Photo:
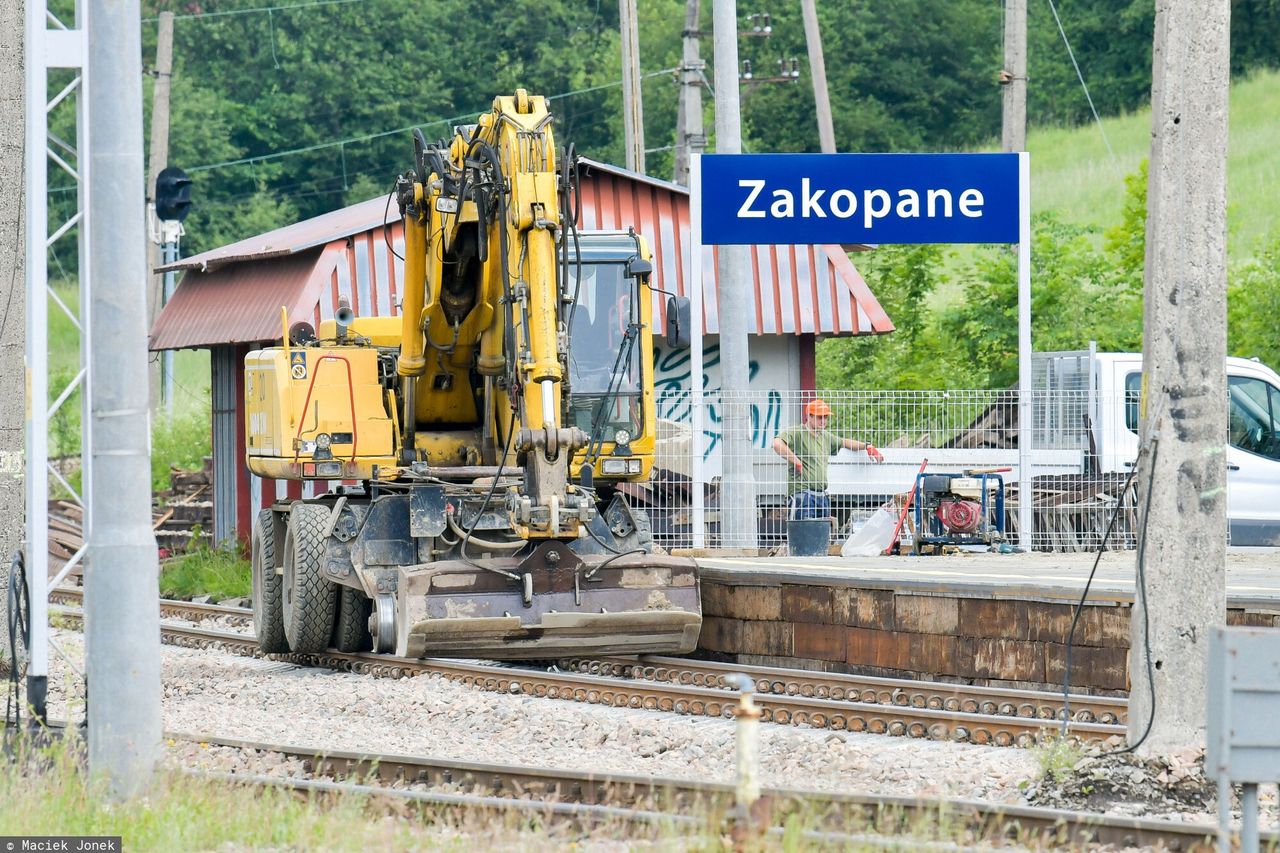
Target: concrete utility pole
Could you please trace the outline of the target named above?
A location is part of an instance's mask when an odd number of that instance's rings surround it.
[[[1004,55],[1004,66],[999,76],[999,82],[1004,87],[1003,102],[1002,150],[1006,152],[1026,151],[1027,21],[1027,0],[1005,0]]]
[[[703,75],[705,64],[700,55],[700,32],[701,0],[686,0],[686,10],[680,78],[673,182],[688,187],[691,155],[705,150],[706,140],[703,123],[702,98]]]
[[[820,145],[821,153],[836,153],[836,148],[826,75],[821,33],[814,0],[801,0],[804,25],[815,103]]]
[[[0,111],[7,119],[0,123],[0,236],[0,292],[0,394],[12,402],[24,397],[24,373],[25,277],[23,242],[12,237],[22,234],[22,214],[24,203],[25,67],[24,56],[24,5],[22,0],[0,0]],[[22,540],[25,492],[23,484],[25,428],[23,407],[12,403],[0,410],[0,561],[4,561],[0,575],[7,577],[9,559]],[[7,633],[0,642],[7,645]],[[0,626],[7,624],[0,615]]]
[[[146,244],[147,256],[147,331],[153,326],[165,301],[165,276],[153,272],[162,262],[161,248],[149,233],[153,223],[159,225],[153,211],[156,178],[167,165],[169,141],[170,90],[172,67],[173,12],[164,11],[159,14],[152,107],[148,175],[145,189],[148,205]],[[153,405],[163,397],[163,387],[160,381],[160,365],[153,365],[149,370],[150,399]]]
[[[619,0],[621,27],[621,55],[622,59],[624,127],[627,170],[645,174],[645,150],[642,97],[640,70],[636,0]]]
[[[1149,755],[1205,744],[1207,654],[1210,629],[1225,622],[1226,442],[1228,431],[1226,400],[1226,157],[1228,134],[1229,0],[1210,0],[1194,4],[1157,0],[1152,87],[1153,137],[1149,171],[1144,328],[1144,394],[1137,482],[1146,509],[1140,510],[1139,583],[1131,625],[1129,739],[1132,744],[1143,736],[1152,707],[1151,688],[1154,679],[1155,721],[1140,751]]]
[[[723,545],[728,548],[756,548],[757,538],[755,486],[750,429],[748,311],[755,302],[748,246],[719,246],[718,283],[720,362],[722,378],[722,436],[721,525]],[[739,90],[736,0],[713,0],[716,153],[741,154],[742,148]]]
[[[159,627],[157,591],[158,561],[150,514],[149,438],[147,364],[145,221],[139,0],[88,0],[94,36],[88,43],[87,72],[92,85],[88,107],[90,187],[87,236],[91,297],[89,335],[94,404],[90,422],[93,477],[88,496],[93,522],[89,538],[89,565],[85,573],[89,770],[105,778],[113,797],[126,798],[144,793],[149,787],[159,754],[161,737]]]

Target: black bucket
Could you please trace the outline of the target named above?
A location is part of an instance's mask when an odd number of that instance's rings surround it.
[[[828,554],[828,545],[830,537],[830,521],[826,519],[793,520],[788,521],[787,533],[788,537],[788,552],[790,556],[824,556]]]

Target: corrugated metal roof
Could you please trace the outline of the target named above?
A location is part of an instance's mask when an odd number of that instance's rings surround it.
[[[384,216],[393,220],[400,219],[392,198],[387,195],[334,211],[190,257],[159,268],[155,271],[198,269],[203,272],[210,272],[228,264],[291,255],[358,233],[373,229],[384,222]]]
[[[756,308],[748,320],[751,334],[794,334],[857,335],[893,332],[894,326],[846,254],[845,248],[837,245],[758,245],[750,247]],[[691,273],[688,242],[690,206],[687,188],[587,159],[582,160],[582,228],[586,229],[615,229],[633,227],[648,240],[655,259],[655,286],[680,295],[690,295]],[[715,258],[719,252],[703,252],[704,333],[718,334],[718,308]],[[666,300],[664,296],[655,300],[655,313],[664,318]]]
[[[325,248],[314,248],[296,255],[261,259],[251,263],[232,264],[210,273],[189,273],[164,308],[152,331],[149,349],[154,350],[179,349],[278,340],[282,333],[280,309],[286,306],[290,317],[310,317],[314,309],[314,297],[308,297],[308,287],[318,269],[333,266],[338,254]]]
[[[172,349],[279,339],[279,306],[288,306],[290,316],[318,323],[333,316],[339,297],[347,297],[359,316],[395,316],[403,274],[403,224],[388,208],[388,196],[380,197],[179,261],[168,268],[187,272],[152,331],[151,350]],[[861,335],[893,332],[893,325],[840,246],[752,246],[751,250],[756,302],[749,329],[755,334]],[[688,250],[689,202],[687,188],[592,161],[582,162],[582,228],[586,229],[624,229],[632,227],[647,238],[654,255],[654,285],[687,296],[690,277]],[[719,333],[713,252],[704,252],[704,329],[707,334]],[[655,317],[664,318],[666,297],[655,293]]]

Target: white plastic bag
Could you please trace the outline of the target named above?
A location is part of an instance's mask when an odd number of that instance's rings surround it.
[[[883,505],[856,531],[843,543],[840,554],[844,557],[863,556],[878,556],[891,546],[894,532],[898,522],[898,513],[893,511],[893,505],[891,501]]]

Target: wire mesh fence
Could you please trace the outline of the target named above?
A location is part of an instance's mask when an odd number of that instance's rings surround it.
[[[735,396],[750,411],[737,430],[726,430],[726,394],[714,392],[703,397],[701,427],[694,435],[693,398],[689,393],[662,393],[656,400],[659,431],[655,469],[649,482],[628,486],[628,494],[649,513],[657,542],[667,548],[778,547],[787,543],[788,521],[816,514],[830,519],[829,546],[841,546],[879,512],[893,513],[903,547],[925,550],[949,545],[1063,551],[1096,550],[1114,516],[1108,548],[1134,547],[1134,489],[1128,478],[1137,449],[1136,416],[1128,417],[1132,401],[1083,389],[1054,388],[1032,392],[1028,440],[1032,483],[1032,529],[1019,530],[1020,445],[1017,391],[825,391],[816,410],[831,413],[806,418],[806,408],[818,398],[812,393],[776,391]],[[724,530],[724,506],[753,506],[755,541],[730,541]],[[728,482],[726,471],[750,471],[749,481]],[[826,500],[796,495],[813,491]]]

